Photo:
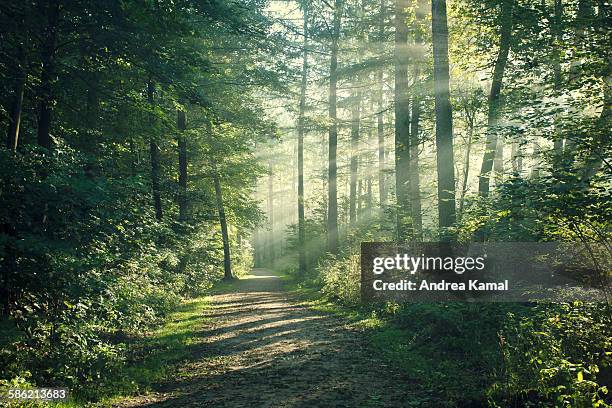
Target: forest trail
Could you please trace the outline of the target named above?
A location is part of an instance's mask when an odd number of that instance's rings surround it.
[[[255,269],[249,277],[233,283],[230,289],[210,297],[212,306],[206,309],[207,317],[205,327],[199,328],[201,341],[194,349],[189,360],[179,365],[173,376],[158,386],[155,392],[118,403],[115,407],[353,407],[410,406],[410,381],[386,364],[368,349],[367,340],[363,335],[347,328],[344,320],[328,314],[312,310],[291,299],[290,294],[284,290],[281,279],[264,269]]]

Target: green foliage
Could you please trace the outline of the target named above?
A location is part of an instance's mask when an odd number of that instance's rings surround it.
[[[609,307],[605,305],[575,303],[573,304],[539,305],[527,316],[511,315],[500,332],[500,348],[503,354],[504,365],[501,377],[491,388],[491,396],[497,406],[517,405],[530,406],[542,406],[601,407],[610,406],[610,397],[608,387],[612,374],[612,322]]]

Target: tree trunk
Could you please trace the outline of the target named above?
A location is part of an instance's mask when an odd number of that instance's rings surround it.
[[[307,267],[306,258],[305,214],[304,202],[305,198],[304,185],[304,135],[305,131],[304,126],[306,103],[307,84],[308,72],[308,48],[309,44],[308,37],[308,2],[304,2],[303,32],[304,34],[302,75],[301,82],[299,110],[298,125],[298,149],[297,153],[298,179],[298,233],[299,273],[302,277],[306,272]]]
[[[227,222],[225,213],[220,180],[218,172],[215,164],[213,161],[213,178],[215,189],[216,201],[222,236],[224,257],[224,280],[230,280],[234,279],[231,268],[231,261],[230,246]]]
[[[413,238],[418,241],[422,240],[422,213],[420,191],[419,150],[420,115],[421,113],[421,98],[420,75],[422,59],[419,53],[414,59],[414,83],[412,95],[411,110],[411,115],[409,163],[409,179],[411,215],[413,227]],[[425,8],[422,0],[417,3],[415,24],[414,25],[415,39],[415,50],[422,46],[422,40],[419,25],[425,18]]]
[[[409,105],[410,99],[408,81],[408,31],[406,10],[410,2],[406,0],[396,0],[395,5],[395,96],[395,158],[396,182],[397,226],[397,238],[400,242],[408,237],[410,200],[408,184],[409,180],[410,152],[409,148],[410,142],[410,109]]]
[[[385,168],[385,145],[383,108],[384,82],[384,70],[381,68],[378,73],[378,77],[377,81],[379,87],[377,97],[377,130],[378,152],[378,173],[379,195],[379,202],[382,209],[386,202]],[[381,47],[384,42],[385,26],[385,0],[381,0],[380,7],[380,17],[378,30],[380,46]]]
[[[512,170],[515,175],[520,176],[522,172],[522,135],[518,135],[512,144],[511,156]]]
[[[357,218],[356,206],[357,196],[357,184],[359,153],[360,121],[360,116],[361,92],[354,92],[353,97],[353,105],[351,111],[351,146],[350,169],[350,182],[349,205],[349,220],[351,228],[355,226]]]
[[[343,5],[343,0],[335,0],[333,28],[331,49],[330,68],[329,103],[329,117],[330,121],[329,136],[328,181],[328,217],[327,221],[328,237],[328,250],[333,254],[338,253],[338,225],[337,180],[337,139],[338,135],[337,112],[337,73],[338,45],[340,33],[341,18]]]
[[[42,65],[40,81],[40,93],[38,118],[37,141],[39,146],[49,149],[52,147],[51,136],[50,132],[51,128],[52,113],[54,102],[53,86],[55,70],[55,60],[57,36],[57,29],[59,17],[59,0],[54,0],[46,1],[40,0],[39,6],[43,11],[47,18],[47,24],[43,34],[43,38],[41,50],[41,59]]]
[[[151,177],[153,198],[156,217],[158,221],[162,220],[163,215],[161,199],[160,178],[160,150],[153,134],[150,138],[150,148],[151,170]],[[150,80],[147,85],[147,95],[149,104],[153,107],[154,101],[154,94],[155,88],[153,82]]]
[[[183,222],[187,220],[188,215],[187,182],[188,171],[187,168],[187,143],[185,135],[186,127],[186,113],[181,107],[177,112],[178,143],[179,165],[179,189],[178,194],[179,216],[179,222]]]
[[[504,73],[507,63],[510,46],[513,22],[512,16],[514,0],[503,0],[501,12],[500,43],[499,52],[494,69],[492,83],[488,103],[488,115],[486,145],[479,180],[479,194],[484,197],[488,196],[490,185],[490,174],[493,167],[493,163],[497,148],[497,129],[499,112],[501,105],[500,97]]]
[[[27,74],[27,64],[25,44],[21,44],[18,48],[18,65],[16,68],[16,83],[11,107],[9,129],[7,135],[7,148],[15,152],[17,149],[19,137],[21,118],[23,107],[23,100]]]
[[[436,127],[437,168],[438,178],[438,204],[440,235],[441,240],[449,239],[447,228],[455,224],[455,188],[454,165],[452,108],[450,102],[448,47],[448,31],[446,5],[446,0],[432,0],[432,33],[434,64],[435,107]]]
[[[532,169],[530,177],[535,180],[536,180],[540,177],[541,165],[541,149],[539,144],[537,141],[533,141],[533,148],[532,159],[534,163]]]
[[[274,201],[273,178],[273,165],[271,161],[268,166],[268,220],[269,224],[268,243],[268,252],[270,266],[274,264],[275,253],[274,232]]]
[[[552,32],[553,36],[552,59],[554,82],[554,88],[556,92],[560,92],[562,85],[561,56],[561,44],[563,40],[563,32],[562,28],[563,22],[563,7],[562,0],[554,0],[554,16],[552,20]],[[555,127],[554,152],[557,160],[560,160],[563,154],[564,144],[564,140],[556,125]],[[556,163],[554,167],[558,167]]]
[[[460,218],[462,215],[465,202],[465,197],[467,192],[469,176],[469,171],[471,156],[472,141],[473,137],[474,125],[474,117],[470,115],[468,117],[468,134],[466,150],[463,172],[462,186],[459,205],[459,211],[458,211]]]

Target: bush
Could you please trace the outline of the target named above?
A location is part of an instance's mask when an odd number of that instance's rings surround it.
[[[505,367],[502,380],[492,387],[492,396],[495,406],[501,406],[521,404],[525,406],[570,406],[575,407],[610,406],[611,399],[607,387],[612,376],[612,319],[607,305],[575,303],[569,304],[539,305],[530,316],[519,317],[511,315],[500,335],[500,347],[503,353]]]

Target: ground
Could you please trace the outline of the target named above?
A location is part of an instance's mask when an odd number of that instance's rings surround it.
[[[370,349],[366,338],[360,332],[350,329],[342,318],[307,308],[284,289],[280,278],[263,269],[255,269],[251,275],[232,284],[229,288],[211,296],[211,305],[204,310],[207,315],[198,331],[198,340],[190,350],[189,358],[180,363],[167,380],[155,386],[152,392],[115,403],[114,407],[283,407],[365,407],[410,406],[410,381],[397,370],[387,364]]]

